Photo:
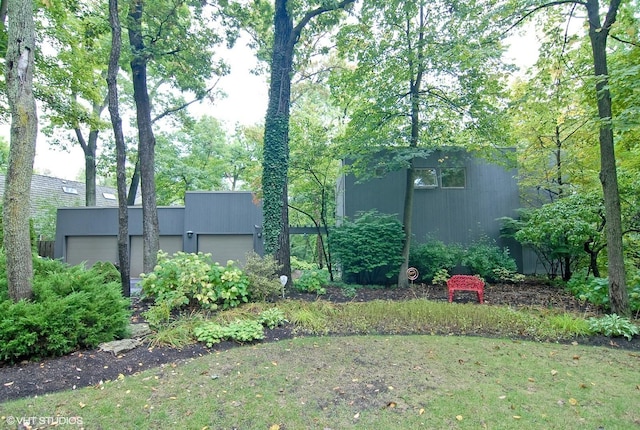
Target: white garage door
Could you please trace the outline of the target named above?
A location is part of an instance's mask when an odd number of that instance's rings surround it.
[[[224,267],[228,260],[234,260],[242,265],[246,260],[246,254],[253,250],[253,235],[236,235],[230,234],[228,235],[199,235],[197,239],[198,241],[198,252],[211,253],[213,262],[217,262]]]
[[[132,278],[138,278],[143,271],[143,240],[142,236],[132,236],[131,239],[130,264],[130,273]],[[182,236],[160,236],[159,243],[160,249],[170,255],[183,250],[183,240]]]
[[[118,260],[117,247],[117,236],[71,236],[66,238],[66,256],[65,261],[71,265],[76,265],[85,262],[87,267],[91,267],[95,263],[99,261],[108,261],[117,264]]]

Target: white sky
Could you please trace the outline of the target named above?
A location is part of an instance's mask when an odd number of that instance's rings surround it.
[[[243,124],[247,125],[263,122],[266,111],[268,90],[266,77],[253,75],[249,72],[256,62],[251,51],[239,43],[234,49],[228,52],[225,58],[231,65],[231,74],[221,79],[220,87],[227,94],[226,98],[219,100],[213,105],[208,101],[196,106],[195,111],[212,116],[224,122],[231,131],[236,124]],[[37,142],[34,168],[37,173],[72,180],[78,180],[84,168],[84,159],[82,150],[77,143],[71,146],[69,151],[65,151],[49,146],[44,135],[40,135]],[[510,38],[510,47],[505,57],[524,67],[530,67],[537,59],[537,45],[531,31],[525,36],[515,35]],[[8,142],[9,130],[9,124],[2,124],[0,128],[0,134],[6,137]]]

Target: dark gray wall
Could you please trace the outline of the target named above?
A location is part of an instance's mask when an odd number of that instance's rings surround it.
[[[416,167],[436,168],[439,182],[436,188],[414,189],[413,222],[412,230],[416,242],[423,242],[429,237],[451,243],[469,244],[483,236],[495,239],[500,246],[507,246],[522,269],[522,250],[518,244],[500,238],[501,223],[497,219],[504,216],[517,217],[516,209],[520,207],[520,198],[515,169],[508,169],[462,152],[446,152],[436,151],[429,158],[416,160]],[[405,190],[406,170],[392,172],[380,179],[373,179],[357,184],[354,175],[347,175],[344,179],[344,195],[340,203],[344,208],[342,214],[352,219],[360,212],[375,209],[381,213],[398,215],[398,219],[402,220]],[[442,188],[440,180],[440,169],[447,167],[464,167],[466,171],[466,186],[462,189],[454,188],[450,189]]]

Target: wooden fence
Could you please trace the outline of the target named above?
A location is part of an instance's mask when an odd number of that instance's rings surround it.
[[[54,257],[54,247],[55,241],[38,241],[37,243],[38,255],[42,257],[45,257],[53,259]]]

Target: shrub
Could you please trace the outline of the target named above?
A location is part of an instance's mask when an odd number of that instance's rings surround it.
[[[13,361],[25,358],[38,358],[63,355],[81,348],[93,348],[100,343],[123,337],[127,334],[129,319],[129,300],[123,297],[120,283],[109,280],[110,276],[104,265],[88,270],[83,266],[69,266],[57,260],[34,258],[33,300],[14,303],[7,299],[0,302],[0,360]],[[6,282],[0,284],[0,290],[6,287]],[[0,252],[0,260],[4,260],[4,254]],[[1,297],[6,297],[6,291],[2,291]]]
[[[471,272],[489,281],[496,281],[496,270],[504,276],[504,273],[516,273],[517,267],[515,261],[509,254],[508,248],[500,248],[492,241],[485,237],[469,245],[463,254],[462,261],[462,265],[468,267]]]
[[[640,333],[640,329],[627,318],[621,317],[616,314],[612,314],[599,318],[589,318],[589,328],[594,333],[600,333],[609,337],[624,336],[630,341],[634,335],[638,335]]]
[[[279,296],[282,292],[282,286],[280,282],[278,274],[281,270],[281,266],[277,262],[273,256],[260,257],[256,252],[251,252],[247,254],[244,270],[249,282],[248,289],[248,293],[252,301],[265,301]]]
[[[279,309],[274,307],[267,309],[260,313],[259,322],[264,326],[268,328],[272,329],[286,322],[285,314]]]
[[[186,307],[214,310],[220,306],[224,309],[236,306],[242,302],[248,302],[248,287],[249,281],[239,268],[235,267],[233,261],[229,261],[225,267],[211,261],[210,254],[178,252],[171,257],[161,250],[158,254],[158,263],[151,274],[141,274],[141,285],[144,296],[155,300],[156,305],[163,301],[170,310],[179,309]]]
[[[303,292],[315,293],[321,295],[326,293],[325,287],[329,281],[329,274],[327,270],[321,269],[314,269],[312,270],[305,270],[298,279],[294,281],[294,286],[298,291]]]
[[[360,215],[354,222],[345,221],[342,226],[336,228],[331,232],[330,239],[332,254],[336,261],[340,263],[343,273],[343,278],[345,282],[365,285],[375,283],[388,283],[396,275],[402,262],[402,253],[404,238],[404,232],[401,224],[394,215],[385,215],[372,211]]]
[[[462,254],[462,247],[457,244],[446,245],[443,241],[430,239],[427,242],[413,246],[410,253],[409,261],[409,265],[418,269],[422,280],[430,283],[441,269],[450,272],[459,264]]]
[[[222,325],[217,323],[211,322],[206,323],[194,329],[194,333],[198,341],[203,342],[209,347],[224,340],[236,341],[243,343],[255,340],[264,339],[264,328],[259,321],[251,320],[237,320],[226,325]]]
[[[609,294],[609,282],[607,277],[598,278],[591,276],[585,279],[584,272],[580,273],[576,273],[566,284],[567,288],[574,296],[580,300],[606,309],[610,309]],[[631,311],[640,311],[640,285],[635,278],[631,277],[628,285],[629,301]]]

